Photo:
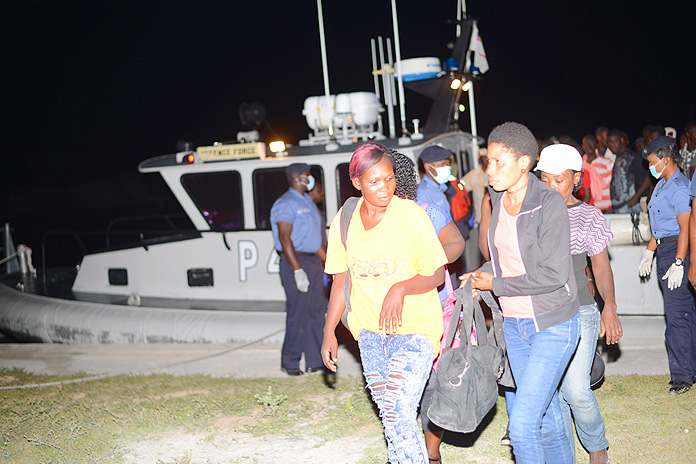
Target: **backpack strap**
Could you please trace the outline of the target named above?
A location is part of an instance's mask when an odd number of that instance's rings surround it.
[[[341,225],[341,241],[346,249],[347,234],[351,219],[360,198],[358,197],[350,197],[345,201],[341,210],[340,227]]]
[[[341,211],[340,224],[341,240],[345,249],[347,249],[347,235],[352,216],[358,203],[360,198],[356,197],[350,197],[345,201]],[[346,306],[342,315],[341,320],[345,327],[348,328],[347,315],[351,311],[350,304],[350,296],[352,288],[352,284],[350,275],[350,271],[347,271],[344,287],[345,302]]]

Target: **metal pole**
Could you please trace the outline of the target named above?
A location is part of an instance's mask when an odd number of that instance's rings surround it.
[[[398,26],[398,20],[396,6],[396,0],[391,0],[392,8],[392,17],[393,23],[396,58],[396,70],[398,78],[399,101],[401,122],[402,126],[402,136],[406,136],[407,131],[406,126],[405,96],[404,93],[403,78],[401,70],[401,63],[400,42]]]
[[[471,87],[468,91],[468,95],[470,112],[470,119],[472,139],[472,153],[473,157],[472,164],[473,168],[478,167],[479,149],[477,138],[477,130],[476,113],[474,99],[474,88],[473,81]]]
[[[328,127],[329,135],[332,139],[334,135],[333,120],[333,111],[329,111],[330,107],[330,92],[328,72],[328,66],[324,30],[323,17],[322,0],[317,0],[318,18],[320,38],[320,42],[322,59],[323,77],[325,90],[326,106],[328,112],[330,113],[328,119]]]
[[[395,138],[395,128],[393,107],[394,105],[392,97],[393,77],[385,68],[385,63],[384,50],[381,36],[378,36],[378,44],[380,56],[380,64],[381,64],[384,92],[385,103],[387,107],[389,134],[389,138]]]
[[[377,66],[376,43],[374,37],[371,40],[372,65],[373,71],[373,76],[375,92],[378,102],[381,98],[379,83],[379,77],[377,73],[378,69]],[[378,132],[382,135],[384,134],[383,129],[383,123],[381,114],[378,113],[378,118],[377,122],[378,126]]]
[[[476,115],[474,95],[474,84],[472,80],[471,86],[468,92],[469,109],[472,140],[471,144],[472,158],[472,169],[478,167],[479,149],[477,138],[477,130]],[[458,22],[457,29],[457,37],[461,36],[461,29],[459,22],[464,14],[466,14],[466,5],[465,0],[458,0],[457,17]],[[469,45],[471,47],[471,37]]]

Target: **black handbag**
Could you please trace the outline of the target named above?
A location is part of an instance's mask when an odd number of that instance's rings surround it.
[[[590,374],[590,385],[593,389],[601,383],[604,378],[605,372],[605,364],[603,359],[597,348],[595,352]]]
[[[494,406],[498,397],[498,380],[502,372],[501,363],[503,359],[504,349],[490,342],[484,316],[478,301],[473,299],[471,293],[471,282],[467,281],[465,286],[455,291],[457,302],[447,336],[447,346],[451,346],[457,329],[456,321],[461,317],[460,339],[461,347],[450,349],[442,354],[436,376],[436,390],[433,395],[432,402],[427,412],[429,419],[437,425],[447,430],[464,433],[473,432],[481,421]],[[477,345],[472,345],[471,340],[472,324],[476,329]],[[502,324],[502,318],[494,317],[494,324]]]

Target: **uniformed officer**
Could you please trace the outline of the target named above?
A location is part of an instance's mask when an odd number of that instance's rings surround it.
[[[417,194],[417,200],[421,203],[433,203],[443,208],[451,215],[451,208],[445,192],[448,187],[451,174],[451,160],[452,152],[445,148],[438,146],[429,146],[423,150],[419,158],[423,163],[425,174],[418,187]]]
[[[643,157],[648,161],[651,175],[659,180],[654,190],[648,206],[652,236],[641,259],[639,270],[640,276],[647,276],[651,273],[652,259],[655,253],[657,264],[657,273],[663,292],[666,321],[665,339],[667,348],[671,380],[669,390],[669,394],[681,394],[688,391],[696,378],[696,306],[687,279],[690,264],[689,253],[689,220],[691,212],[690,183],[679,169],[681,158],[674,140],[667,136],[659,136],[642,150]]]
[[[322,245],[321,216],[316,206],[307,192],[314,187],[315,181],[310,172],[310,166],[304,163],[293,163],[285,169],[286,179],[289,185],[288,191],[275,201],[271,209],[270,216],[276,251],[280,254],[280,275],[287,299],[286,331],[281,356],[281,370],[292,376],[303,375],[298,364],[304,352],[306,372],[314,372],[323,369],[323,361],[320,354],[326,307],[323,284],[323,261],[325,257],[325,250]]]

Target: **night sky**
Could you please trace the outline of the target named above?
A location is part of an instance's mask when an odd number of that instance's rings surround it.
[[[324,94],[315,1],[135,1],[64,1],[18,2],[4,12],[3,126],[6,149],[2,199],[7,218],[65,208],[65,203],[80,202],[101,187],[103,191],[93,198],[122,198],[137,194],[137,164],[148,157],[174,152],[177,140],[186,139],[198,146],[233,139],[243,128],[236,113],[241,102],[257,100],[265,104],[270,125],[285,141],[296,142],[310,132],[301,113],[305,97]],[[469,0],[468,12],[477,19],[491,68],[475,88],[479,131],[484,136],[496,125],[507,120],[523,121],[539,138],[568,134],[578,139],[601,125],[626,130],[633,140],[647,123],[671,125],[681,133],[684,123],[696,119],[695,2],[679,1],[507,1]],[[323,1],[332,93],[373,89],[369,38],[379,36],[392,37],[389,0]],[[449,55],[446,45],[454,36],[455,0],[400,1],[399,10],[402,58]],[[415,97],[416,107],[406,117],[424,120],[428,109]]]

